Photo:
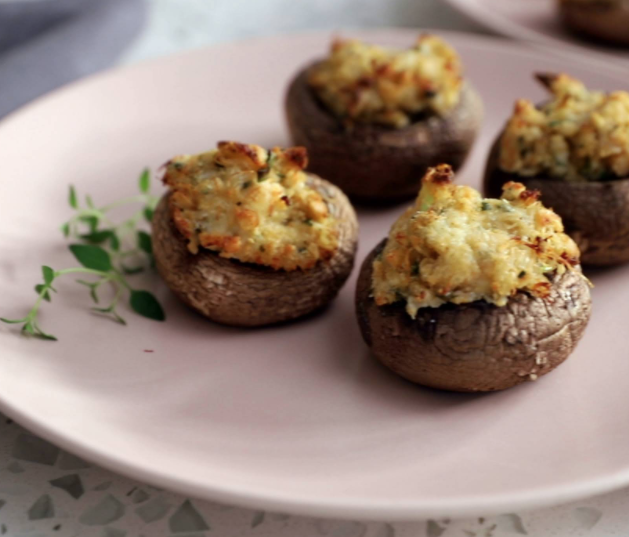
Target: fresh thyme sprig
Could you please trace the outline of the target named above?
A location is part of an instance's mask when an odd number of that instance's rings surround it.
[[[165,320],[165,313],[156,298],[149,291],[134,289],[125,277],[142,272],[146,266],[153,266],[151,235],[137,227],[143,219],[150,223],[158,199],[150,194],[150,172],[146,168],[139,177],[140,195],[123,199],[98,208],[88,195],[85,199],[85,207],[80,206],[75,188],[71,186],[69,192],[69,204],[76,211],[75,215],[62,225],[62,231],[65,237],[79,240],[83,242],[71,244],[69,249],[81,266],[59,270],[55,270],[48,266],[42,266],[43,283],[35,286],[37,297],[34,305],[25,317],[18,319],[0,318],[0,321],[11,324],[22,324],[22,330],[24,334],[55,341],[56,337],[43,331],[39,326],[38,314],[44,301],[52,302],[52,294],[57,292],[52,284],[60,277],[71,274],[81,274],[97,277],[91,280],[80,279],[76,282],[89,288],[91,298],[98,307],[92,307],[93,312],[108,316],[120,324],[127,324],[117,310],[121,297],[127,292],[131,309],[144,317],[160,321]],[[112,221],[108,214],[111,210],[131,204],[140,205],[139,209],[129,218],[119,223]],[[100,305],[99,290],[105,284],[110,284],[114,292],[112,300],[104,307]],[[128,260],[134,261],[131,267]]]
[[[61,226],[64,236],[79,239],[86,243],[104,246],[109,250],[115,263],[120,265],[120,270],[126,274],[133,274],[143,271],[142,256],[146,256],[152,265],[152,251],[150,235],[146,231],[136,228],[143,219],[150,223],[159,198],[150,194],[150,171],[146,168],[141,174],[139,180],[140,195],[122,199],[101,207],[96,207],[89,195],[85,199],[85,207],[80,206],[76,191],[72,185],[69,191],[69,204],[76,211],[75,215]],[[126,205],[140,205],[140,209],[135,212],[131,217],[119,223],[114,223],[107,213]],[[135,266],[128,266],[129,260],[136,261]]]

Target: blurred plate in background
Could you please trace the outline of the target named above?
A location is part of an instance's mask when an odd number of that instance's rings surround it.
[[[548,46],[554,53],[576,57],[595,64],[607,62],[610,66],[625,69],[629,69],[629,49],[614,48],[581,39],[568,31],[562,26],[557,13],[556,0],[444,0],[449,4],[479,23],[503,35]]]

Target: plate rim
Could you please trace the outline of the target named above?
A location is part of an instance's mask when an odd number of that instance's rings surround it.
[[[320,497],[316,502],[311,499],[295,499],[289,494],[265,490],[263,494],[224,484],[203,484],[179,477],[154,467],[149,469],[129,462],[123,458],[82,440],[80,434],[60,431],[48,425],[33,413],[24,412],[0,393],[0,410],[33,433],[63,449],[106,469],[154,486],[162,487],[185,496],[250,508],[289,513],[296,515],[372,521],[415,521],[429,518],[477,516],[480,512],[489,516],[511,511],[531,510],[569,502],[612,491],[629,485],[629,462],[623,471],[553,487],[533,488],[517,493],[454,498],[449,500],[428,501],[331,501]],[[330,36],[335,32],[328,30],[314,30],[278,34],[225,42],[142,61],[135,64],[114,67],[69,83],[36,99],[12,112],[0,120],[0,131],[21,120],[21,116],[35,112],[50,101],[107,78],[121,76],[127,71],[148,68],[155,63],[177,62],[180,58],[195,55],[205,55],[207,51],[273,40],[282,40],[310,35]],[[495,36],[485,36],[468,32],[424,28],[420,30],[472,41],[477,47],[494,48],[499,41],[501,48],[509,48],[513,54],[538,57],[542,54],[541,50]],[[418,28],[380,27],[376,28],[344,28],[339,30],[348,34],[374,35],[376,41],[382,36],[397,34],[417,35]],[[611,71],[604,66],[574,56],[569,60],[593,71],[605,72],[609,76],[620,76],[625,69]],[[453,2],[464,2],[467,0],[447,0]]]
[[[225,485],[221,486],[193,483],[154,468],[149,470],[135,466],[95,446],[88,446],[74,441],[8,403],[0,395],[0,410],[26,429],[66,451],[115,473],[192,498],[247,508],[289,513],[298,516],[311,516],[347,520],[406,522],[445,517],[462,518],[478,516],[496,516],[506,512],[527,511],[555,506],[621,489],[629,484],[629,467],[624,471],[573,484],[529,490],[523,493],[495,496],[481,496],[434,502],[392,501],[385,503],[381,501],[371,502],[362,500],[344,503],[323,501],[297,500],[287,495],[267,491],[264,495]]]

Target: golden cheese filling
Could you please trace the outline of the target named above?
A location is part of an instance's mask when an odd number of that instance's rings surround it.
[[[539,192],[526,190],[522,184],[513,182],[505,184],[501,199],[484,199],[473,187],[452,185],[454,175],[450,166],[442,165],[428,171],[422,182],[422,187],[416,202],[393,224],[385,248],[373,263],[373,297],[379,306],[405,300],[407,313],[414,319],[419,308],[440,306],[447,303],[460,304],[482,300],[503,307],[510,297],[521,290],[538,297],[547,296],[550,290],[549,276],[562,273],[579,264],[579,251],[573,240],[564,233],[561,218],[538,201]]]
[[[307,164],[306,148],[298,147],[283,149],[276,147],[269,151],[257,145],[247,145],[231,141],[218,143],[218,149],[201,154],[178,156],[167,163],[164,180],[171,190],[169,205],[175,226],[187,238],[189,251],[196,254],[200,246],[219,253],[223,257],[289,271],[297,269],[309,269],[318,262],[329,260],[337,250],[339,240],[338,219],[330,212],[325,194],[314,188],[304,170]]]
[[[393,50],[355,40],[337,40],[332,44],[330,56],[310,69],[308,81],[326,107],[336,115],[350,124],[354,122],[373,123],[399,128],[410,125],[418,115],[424,113],[446,114],[459,103],[462,80],[462,67],[457,52],[442,39],[431,35],[423,35],[418,38],[414,46],[407,50]]]
[[[608,93],[588,90],[583,83],[564,74],[556,75],[538,75],[538,79],[549,89],[552,95],[551,99],[540,107],[527,100],[518,100],[500,142],[500,166],[503,171],[527,177],[546,176],[571,181],[596,181],[627,177],[629,173],[629,93],[622,91]]]

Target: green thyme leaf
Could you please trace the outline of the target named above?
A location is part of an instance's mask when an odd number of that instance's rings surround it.
[[[152,222],[154,213],[154,210],[149,207],[146,207],[143,212],[144,217],[147,222],[150,223]]]
[[[42,271],[45,284],[47,285],[51,284],[55,277],[55,274],[53,269],[48,266],[42,266]]]
[[[109,316],[116,322],[123,325],[126,325],[126,321],[115,311],[115,306],[113,305],[106,308],[90,308],[93,312]]]
[[[109,243],[112,250],[116,252],[120,250],[120,240],[115,232],[111,232],[110,236],[109,237]]]
[[[33,335],[35,334],[35,331],[33,326],[31,322],[26,322],[22,328],[22,332],[26,334]]]
[[[153,320],[161,321],[165,320],[165,314],[161,305],[152,293],[142,290],[134,290],[131,292],[130,303],[133,310],[140,315]]]
[[[39,327],[35,327],[35,332],[34,334],[35,336],[45,340],[57,341],[56,337],[50,334],[43,332]]]
[[[35,290],[38,295],[42,294],[42,292],[46,290],[47,291],[43,293],[42,298],[47,301],[50,302],[51,300],[49,292],[45,289],[47,289],[46,285],[42,284],[39,284],[35,286]]]
[[[120,316],[117,312],[113,311],[112,311],[111,315],[112,315],[115,321],[124,326],[127,324],[125,319]]]
[[[80,219],[79,220],[87,225],[90,230],[90,233],[93,233],[97,230],[99,222],[98,218],[95,216],[82,216],[78,218]]]
[[[139,179],[139,189],[141,193],[148,193],[150,189],[150,172],[148,168],[145,168],[142,172]]]
[[[75,209],[78,209],[78,204],[76,192],[74,186],[71,185],[69,188],[69,197],[68,201],[70,206]]]
[[[58,337],[57,339],[54,335],[45,333],[44,332],[41,332],[37,333],[37,336],[43,339],[48,340],[54,341],[58,341]]]
[[[101,244],[111,238],[112,232],[111,230],[101,230],[99,231],[95,231],[91,233],[85,234],[80,235],[80,238],[92,244]]]
[[[70,224],[67,222],[60,227],[64,236],[65,237],[67,238],[69,236],[70,232]]]
[[[82,280],[77,280],[77,283],[87,286],[90,290],[90,296],[94,302],[94,303],[98,304],[99,303],[99,299],[97,293],[97,289],[100,285],[99,282],[89,282]]]
[[[73,244],[68,247],[78,261],[85,267],[90,269],[105,272],[109,272],[112,268],[111,259],[109,253],[99,246],[93,245]]]
[[[128,267],[124,265],[121,265],[122,272],[126,275],[132,275],[140,273],[144,271],[144,267],[143,266],[133,267]]]
[[[146,232],[141,230],[137,232],[138,245],[141,250],[150,255],[152,255],[152,243],[151,236]]]

